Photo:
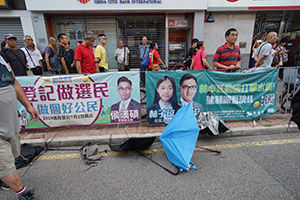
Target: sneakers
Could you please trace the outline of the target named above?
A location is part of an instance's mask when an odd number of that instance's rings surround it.
[[[0,181],[0,189],[4,190],[8,190],[11,188],[1,180]]]
[[[21,200],[39,200],[37,198],[33,197],[33,192],[32,194],[30,190],[26,190],[23,194],[18,196],[18,199]]]

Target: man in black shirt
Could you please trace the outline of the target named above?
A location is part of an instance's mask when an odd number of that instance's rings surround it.
[[[69,74],[68,67],[72,63],[69,63],[68,56],[65,46],[66,45],[67,45],[69,41],[68,42],[68,37],[65,33],[61,33],[58,35],[58,39],[60,43],[60,44],[58,48],[58,52],[59,52],[58,56],[60,59],[61,63],[65,70],[65,74]]]
[[[9,34],[5,34],[5,41],[8,46],[8,48],[5,52],[4,54],[5,58],[10,64],[15,75],[16,76],[27,76],[26,69],[27,71],[27,62],[26,57],[23,51],[19,49],[18,50],[16,46],[17,44],[17,39],[13,34],[7,33]]]

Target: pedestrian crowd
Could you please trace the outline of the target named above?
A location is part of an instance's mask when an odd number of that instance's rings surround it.
[[[17,39],[14,35],[9,33],[4,36],[4,40],[1,45],[1,57],[11,66],[15,76],[37,75],[50,74],[61,74],[84,73],[108,72],[108,59],[105,47],[107,40],[106,36],[103,34],[98,35],[97,37],[90,32],[88,32],[83,41],[78,41],[76,50],[70,49],[70,44],[68,37],[65,33],[60,33],[57,38],[51,37],[49,39],[49,44],[45,49],[43,55],[35,46],[32,37],[27,34],[24,38],[25,47],[19,49],[17,47]],[[118,63],[120,71],[129,71],[129,51],[127,47],[123,49],[124,43],[120,39],[119,43],[119,47],[115,52],[115,58]],[[93,46],[96,39],[99,39],[99,45],[93,49]]]
[[[25,35],[24,40],[25,46],[17,50],[17,38],[12,34],[6,34],[4,40],[1,44],[1,55],[5,61],[10,64],[16,76],[54,74],[85,73],[109,72],[108,56],[105,47],[107,43],[107,38],[105,34],[100,34],[96,37],[92,32],[88,32],[83,41],[78,41],[76,49],[70,49],[70,43],[66,34],[60,33],[57,38],[49,37],[49,44],[42,54],[36,47],[31,36]],[[225,32],[225,43],[217,49],[213,58],[212,66],[208,63],[205,51],[205,43],[195,38],[191,41],[191,47],[186,55],[185,66],[192,70],[213,70],[213,65],[218,71],[227,72],[235,72],[241,68],[241,57],[240,48],[235,44],[238,38],[238,30],[231,28]],[[257,40],[261,34],[260,32],[253,37],[249,68],[264,67],[277,67],[288,61],[288,51],[285,46],[289,40],[283,37],[277,47],[276,43],[278,38],[276,32],[265,33],[262,40]],[[158,44],[152,40],[149,45],[145,35],[142,39],[142,44],[138,46],[138,55],[140,66],[141,85],[145,86],[145,71],[156,71],[161,69],[161,66],[165,69],[165,65],[158,52]],[[118,47],[115,51],[114,56],[118,66],[118,71],[130,71],[129,65],[130,51],[124,44],[124,40],[118,40]],[[295,63],[300,62],[300,53],[298,51],[295,57]],[[93,46],[96,39],[100,42],[97,47]],[[146,65],[141,64],[146,61]]]

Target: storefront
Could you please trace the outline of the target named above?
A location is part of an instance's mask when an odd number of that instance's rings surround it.
[[[284,66],[293,66],[295,62],[294,57],[296,53],[299,48],[300,40],[300,24],[299,20],[300,16],[300,10],[279,10],[277,11],[258,11],[256,15],[256,21],[255,23],[254,34],[261,32],[257,39],[263,39],[263,34],[266,32],[273,31],[277,32],[280,38],[287,38],[289,41],[286,47],[289,51],[288,53],[289,57],[288,62],[284,63]]]
[[[101,33],[105,33],[108,39],[106,49],[109,60],[109,69],[117,69],[117,64],[114,58],[114,52],[117,47],[118,40],[122,39],[127,47],[130,49],[130,66],[133,68],[139,68],[138,59],[138,47],[141,43],[143,36],[147,36],[148,42],[153,41],[157,42],[159,47],[158,51],[161,56],[163,61],[168,65],[170,55],[169,42],[180,42],[184,44],[184,50],[188,49],[190,42],[193,37],[203,38],[204,14],[207,7],[207,0],[192,0],[185,2],[178,0],[97,0],[93,1],[85,0],[66,0],[62,1],[56,0],[45,2],[41,5],[39,0],[25,0],[27,9],[33,13],[43,15],[47,31],[43,34],[46,41],[49,36],[56,37],[59,33],[63,32],[67,34],[71,44],[71,48],[75,48],[77,41],[83,40],[84,34],[88,31],[92,31],[97,35]],[[98,45],[98,40],[94,45]]]
[[[299,27],[299,22],[300,7],[299,2],[292,0],[278,0],[274,1],[270,0],[208,0],[208,8],[206,13],[206,17],[212,16],[212,20],[207,20],[204,26],[204,41],[212,45],[206,45],[206,53],[208,57],[209,63],[211,63],[216,49],[226,41],[224,35],[226,30],[232,27],[236,28],[239,34],[238,37],[237,45],[240,46],[242,57],[242,68],[248,68],[252,44],[252,39],[255,34],[260,31],[263,32],[276,31],[280,38],[290,35],[291,39],[297,38]],[[291,45],[299,45],[296,42]],[[264,38],[261,35],[259,39]],[[291,30],[291,35],[289,32]]]

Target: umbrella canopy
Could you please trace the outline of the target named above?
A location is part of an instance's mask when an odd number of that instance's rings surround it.
[[[130,138],[122,144],[120,145],[109,145],[112,151],[137,151],[144,150],[148,148],[152,145],[156,138],[156,137],[132,137]]]
[[[209,135],[217,135],[220,133],[226,132],[229,129],[223,120],[221,120],[219,116],[214,114],[211,112],[200,112],[196,117],[198,125],[200,129],[200,133],[204,133],[208,132]]]
[[[184,105],[175,115],[169,123],[161,135],[160,140],[162,144],[168,158],[171,163],[180,168],[184,170],[188,170],[192,165],[191,159],[196,143],[199,131],[198,127],[191,104],[187,105],[189,106]]]

